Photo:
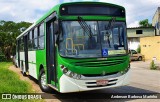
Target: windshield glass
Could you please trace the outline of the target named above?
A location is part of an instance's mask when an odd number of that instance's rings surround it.
[[[113,26],[109,26],[110,21],[85,21],[81,22],[75,21],[62,21],[62,32],[60,35],[59,47],[60,55],[64,56],[65,57],[87,58],[94,57],[105,57],[109,56],[122,54],[126,54],[126,47],[127,49],[126,42],[126,34],[125,23],[123,22],[113,22],[115,23],[111,25]]]

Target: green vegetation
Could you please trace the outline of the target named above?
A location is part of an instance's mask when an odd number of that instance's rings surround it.
[[[141,53],[141,49],[140,44],[137,49],[137,53]]]
[[[5,56],[0,54],[0,62],[7,61],[7,60]]]
[[[152,59],[152,62],[150,64],[150,69],[152,70],[156,70],[157,68],[157,67]]]
[[[28,82],[20,80],[19,76],[15,73],[14,72],[9,70],[8,68],[12,65],[11,62],[0,62],[0,93],[29,93],[33,92],[31,90],[31,86]],[[7,100],[7,102],[19,102],[20,100],[15,100],[17,99],[13,100]],[[22,101],[26,102],[30,101],[32,102],[39,101],[37,100],[21,100]],[[0,98],[0,102],[6,102],[6,100],[1,100]]]
[[[149,23],[148,19],[146,19],[139,21],[140,28],[141,27],[152,27],[152,25],[153,24]]]
[[[15,55],[16,49],[16,37],[29,27],[31,24],[32,23],[26,22],[22,22],[16,23],[12,21],[0,21],[0,52],[2,52],[5,56],[7,59],[11,59],[10,58],[11,55]]]
[[[11,64],[12,63],[3,62],[1,64],[0,62],[1,67],[0,65],[0,84],[1,82],[0,87],[0,93],[7,93],[8,91],[8,93],[12,92],[10,93],[14,92],[19,93],[23,93],[28,92],[28,91],[30,87],[30,86],[27,85],[29,84],[23,81],[19,80],[19,78],[17,74],[9,70],[8,69]]]

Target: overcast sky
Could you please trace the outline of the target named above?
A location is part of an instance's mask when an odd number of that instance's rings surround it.
[[[0,20],[14,21],[18,22],[23,21],[34,22],[40,18],[42,16],[50,9],[55,5],[59,3],[67,2],[72,1],[96,1],[107,2],[117,4],[125,7],[126,8],[127,20],[127,26],[130,27],[134,27],[138,26],[138,23],[139,21],[148,18],[150,23],[152,22],[152,18],[155,13],[157,9],[157,7],[160,7],[160,0],[0,0],[0,8],[1,6],[0,13]]]

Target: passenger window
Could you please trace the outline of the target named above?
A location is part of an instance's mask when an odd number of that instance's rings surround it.
[[[27,34],[29,35],[28,39],[29,37],[28,42],[28,50],[31,51],[33,47],[32,44],[32,31],[31,31]]]
[[[34,36],[33,43],[34,41],[33,46],[33,48],[36,50],[38,46],[36,45],[38,44],[37,41],[37,35],[38,35],[37,31],[37,27],[35,28],[34,29],[34,34],[33,38]]]
[[[37,26],[34,30],[34,38],[37,38]]]
[[[30,31],[29,36],[29,40],[33,39],[32,38],[32,31]]]
[[[44,24],[43,23],[39,26],[39,30],[38,28],[39,31],[38,38],[38,49],[44,49]]]

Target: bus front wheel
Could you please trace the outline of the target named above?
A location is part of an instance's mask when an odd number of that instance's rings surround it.
[[[46,79],[46,75],[44,69],[41,69],[39,79],[39,85],[42,91],[45,92],[50,92],[51,90],[51,89],[47,84]]]

